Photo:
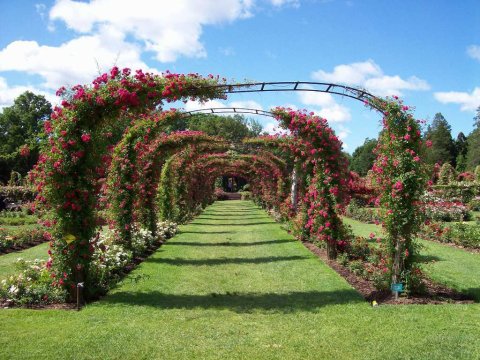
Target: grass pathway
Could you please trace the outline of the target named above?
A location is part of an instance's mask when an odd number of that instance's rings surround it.
[[[320,359],[324,358],[347,359],[464,359],[479,358],[480,305],[402,306],[372,308],[341,278],[320,261],[249,201],[216,202],[192,223],[181,227],[181,233],[172,239],[135,270],[113,291],[101,301],[89,305],[80,312],[51,310],[43,311],[12,309],[0,310],[0,358],[19,359],[258,359]]]

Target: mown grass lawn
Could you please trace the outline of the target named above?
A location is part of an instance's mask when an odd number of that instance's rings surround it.
[[[181,233],[172,239],[135,270],[113,291],[101,301],[89,305],[81,311],[7,309],[0,311],[0,358],[17,359],[289,359],[469,359],[480,357],[480,305],[383,306],[372,309],[345,281],[313,255],[250,202],[240,201],[216,202],[192,223],[181,227]]]
[[[37,259],[43,260],[47,260],[48,256],[47,252],[49,247],[49,243],[44,243],[39,245],[29,248],[25,250],[13,252],[8,254],[0,255],[0,280],[8,276],[16,273],[15,263],[19,257],[20,258],[31,261]]]
[[[425,272],[432,280],[473,296],[480,303],[480,254],[438,243],[419,239],[418,241],[421,246],[419,259]],[[382,237],[382,231],[381,227],[374,224],[367,224],[348,218],[344,217],[343,221],[352,227],[354,233],[360,236],[368,237],[371,232],[378,236]]]

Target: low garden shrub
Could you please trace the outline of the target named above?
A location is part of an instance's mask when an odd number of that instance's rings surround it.
[[[34,201],[36,196],[36,192],[33,188],[24,186],[0,186],[0,204],[11,203],[26,203]]]
[[[0,225],[16,226],[30,224],[35,224],[38,222],[38,218],[36,216],[30,215],[25,211],[15,212],[9,211],[0,211]]]
[[[0,282],[0,301],[4,302],[8,305],[25,305],[46,304],[64,302],[67,295],[65,290],[60,287],[53,286],[53,284],[63,279],[52,278],[45,262],[40,260],[28,261],[19,259],[16,264],[19,273],[14,276],[10,276]]]
[[[25,246],[34,245],[48,240],[42,228],[39,226],[33,229],[29,229],[9,230],[0,227],[0,252],[9,249],[13,248],[17,246]]]
[[[471,215],[469,211],[469,208],[459,201],[448,201],[428,193],[424,196],[423,201],[423,207],[425,216],[428,220],[450,222],[455,221],[467,221],[470,219]]]
[[[440,169],[439,175],[438,184],[442,185],[446,185],[452,182],[454,182],[457,177],[457,174],[455,170],[451,164],[447,162],[442,165]]]
[[[351,218],[362,222],[369,223],[378,223],[381,219],[382,209],[378,208],[362,207],[360,202],[356,199],[352,199],[347,207],[345,211],[345,215]]]
[[[480,225],[476,224],[468,224],[460,223],[446,224],[439,222],[431,222],[423,227],[420,233],[420,237],[427,240],[439,241],[445,243],[452,243],[460,246],[478,249],[480,249]]]
[[[215,199],[219,201],[226,200],[228,199],[228,196],[226,192],[225,192],[220,188],[216,188],[214,193]]]
[[[480,182],[454,182],[447,185],[436,185],[432,186],[431,191],[432,195],[438,198],[445,200],[451,201],[453,200],[460,201],[465,204],[470,202],[474,198],[477,196],[480,196]]]
[[[239,192],[241,195],[241,199],[244,200],[250,200],[252,199],[252,195],[251,192],[247,191],[243,191]]]
[[[472,211],[480,211],[480,196],[477,196],[471,200],[468,204],[468,208]]]

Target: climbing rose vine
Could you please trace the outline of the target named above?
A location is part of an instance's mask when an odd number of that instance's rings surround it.
[[[373,167],[381,192],[378,202],[385,210],[382,224],[386,232],[386,256],[391,274],[391,283],[404,283],[408,286],[413,274],[418,272],[413,261],[416,248],[414,239],[422,220],[420,205],[420,199],[424,192],[426,181],[426,172],[420,158],[420,153],[422,145],[420,122],[414,119],[410,109],[397,98],[380,100],[370,105],[383,109],[384,116],[382,121],[383,129],[380,135],[376,150],[377,158]]]
[[[342,239],[344,232],[342,222],[338,215],[338,211],[345,202],[348,195],[348,175],[347,171],[348,162],[342,151],[342,143],[328,125],[326,120],[306,111],[294,111],[290,109],[277,108],[272,111],[282,127],[289,130],[294,135],[293,140],[289,143],[290,151],[296,156],[296,162],[301,163],[304,170],[310,167],[312,175],[305,193],[298,217],[300,230],[304,232],[304,236],[312,236],[318,241],[326,243],[329,258],[334,259],[337,254],[337,242]]]

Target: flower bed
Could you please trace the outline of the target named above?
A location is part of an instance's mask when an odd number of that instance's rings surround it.
[[[24,229],[9,231],[8,230],[0,227],[0,253],[5,252],[12,249],[20,249],[31,246],[37,245],[48,240],[43,230],[39,227],[32,229]]]
[[[441,198],[435,196],[429,193],[424,196],[423,201],[423,205],[424,213],[427,219],[435,221],[442,221],[446,222],[457,221],[468,221],[470,218],[469,208],[463,203],[454,199],[450,200],[445,200]]]
[[[29,305],[48,304],[65,301],[66,293],[62,288],[52,286],[52,279],[45,262],[40,260],[28,261],[20,259],[15,263],[19,271],[17,275],[11,276],[5,279],[0,282],[0,302],[4,302],[7,305]]]
[[[443,224],[439,222],[431,222],[423,227],[420,233],[420,237],[427,240],[437,241],[445,243],[451,243],[460,246],[476,249],[480,249],[480,225],[459,223],[449,224]]]
[[[380,291],[385,291],[389,290],[391,274],[385,254],[384,244],[380,238],[375,239],[378,246],[371,245],[367,238],[357,236],[345,242],[343,251],[337,258],[337,262],[354,274],[372,282],[376,289]],[[405,282],[405,286],[404,290],[407,295],[419,294],[423,293],[425,289],[423,279],[424,277],[422,272],[418,266],[414,265],[403,275]],[[370,240],[374,241],[374,234],[371,234]]]
[[[480,196],[480,182],[454,182],[447,185],[436,185],[432,186],[432,191],[435,196],[444,199],[456,199],[461,202],[466,203],[470,202],[475,196]]]
[[[97,288],[88,290],[98,295],[105,293],[125,275],[137,263],[168,239],[174,236],[177,231],[177,224],[170,222],[157,222],[158,231],[155,237],[150,231],[134,226],[133,237],[135,246],[133,251],[126,251],[117,241],[118,234],[111,230],[104,231],[91,240],[90,245],[94,250],[88,275],[96,281]],[[20,271],[18,275],[11,276],[0,283],[0,302],[8,306],[15,305],[21,306],[44,305],[55,303],[65,302],[68,294],[64,286],[68,274],[52,274],[49,270],[52,265],[52,258],[45,262],[38,260],[30,262],[19,259],[17,265]]]

